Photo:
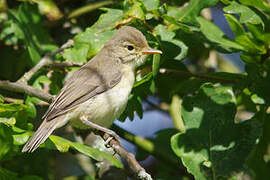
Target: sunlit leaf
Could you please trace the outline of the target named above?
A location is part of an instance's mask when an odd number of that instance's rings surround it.
[[[103,13],[91,28],[97,30],[102,31],[106,30],[110,30],[118,24],[123,18],[123,11],[118,9],[102,8],[101,10],[107,11],[105,12],[107,13]]]
[[[231,4],[223,9],[226,13],[232,14],[236,14],[240,15],[240,23],[246,23],[257,24],[261,24],[264,28],[264,23],[259,15],[257,15],[255,11],[254,11],[250,8],[246,6],[240,4],[235,1],[234,0]]]
[[[227,38],[223,32],[216,26],[211,22],[203,18],[199,17],[197,19],[200,24],[201,27],[200,28],[204,36],[215,46],[219,49],[228,53],[230,52],[241,51],[245,50],[245,48],[239,44]]]
[[[231,88],[230,87],[220,86],[216,87],[211,84],[204,84],[200,89],[197,95],[193,97],[184,97],[182,104],[182,115],[186,129],[186,133],[178,133],[172,137],[172,148],[177,155],[181,158],[183,163],[187,168],[187,170],[195,176],[195,179],[204,180],[221,177],[229,177],[233,173],[238,172],[244,168],[244,164],[256,142],[256,139],[260,136],[261,130],[260,125],[256,119],[252,119],[235,125],[234,118],[236,111],[235,98]],[[223,135],[230,132],[230,135],[225,136]]]
[[[160,24],[154,28],[158,36],[160,36],[161,42],[162,51],[164,52],[161,56],[165,59],[170,59],[181,60],[185,58],[187,54],[188,50],[188,48],[183,42],[179,40],[174,38],[175,37],[175,33],[165,28],[163,25]]]
[[[157,9],[159,6],[160,1],[158,0],[142,0],[142,2],[148,11],[151,11]]]
[[[233,16],[229,14],[226,14],[225,16],[232,30],[235,34],[235,41],[241,45],[250,53],[256,53],[263,54],[267,51],[266,50],[263,44],[259,44],[257,43],[252,39],[251,39],[245,31],[244,28],[238,20]]]
[[[184,9],[180,11],[181,10],[177,10],[176,11],[177,7],[173,7],[175,8],[175,11],[170,10],[169,12],[168,10],[168,15],[173,17],[179,21],[194,25],[198,25],[196,18],[202,9],[215,5],[219,0],[203,0],[205,1],[197,0],[191,0],[185,8],[184,6]]]
[[[70,149],[68,148],[72,148],[90,157],[99,161],[101,161],[105,159],[109,160],[110,162],[116,166],[116,167],[121,168],[123,167],[121,163],[115,158],[113,156],[106,153],[98,150],[94,148],[78,143],[74,142],[72,142],[63,138],[56,136],[51,135],[49,138],[60,152],[66,152]]]
[[[270,11],[270,7],[268,3],[268,6],[267,3],[263,0],[240,0],[241,3],[247,5],[252,6],[257,8],[268,12]]]
[[[155,54],[153,57],[153,66],[152,64],[153,68],[153,77],[154,77],[158,74],[160,61],[160,55]]]
[[[69,49],[65,50],[63,55],[65,59],[69,61],[80,62],[87,62],[87,59],[97,54],[107,40],[111,38],[115,31],[110,31],[110,30],[102,32],[96,32],[98,31],[91,29],[93,28],[87,28],[86,31],[74,37],[74,47]]]

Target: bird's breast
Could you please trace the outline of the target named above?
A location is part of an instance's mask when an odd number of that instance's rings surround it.
[[[135,79],[133,70],[129,66],[123,65],[122,72],[122,76],[120,82],[112,88],[102,93],[97,95],[78,106],[73,112],[75,116],[83,116],[87,117],[89,121],[93,122],[102,126],[107,127],[111,126],[114,120],[118,118],[122,114],[125,109],[128,99],[130,93],[132,89]],[[71,121],[72,125],[79,128],[87,128],[81,124],[78,120],[78,118],[72,118],[75,119]]]

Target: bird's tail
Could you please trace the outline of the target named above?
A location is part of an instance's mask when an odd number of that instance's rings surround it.
[[[38,129],[31,138],[24,146],[22,150],[22,152],[32,152],[36,150],[40,144],[42,144],[51,134],[57,127],[57,123],[54,120],[50,121],[46,121],[46,118],[42,123]]]

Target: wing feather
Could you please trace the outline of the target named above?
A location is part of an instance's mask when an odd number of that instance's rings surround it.
[[[73,73],[71,77],[69,78],[64,86],[60,92],[53,101],[49,107],[47,111],[42,118],[48,121],[52,120],[57,117],[65,113],[73,108],[78,105],[84,102],[98,94],[102,93],[118,84],[121,79],[122,75],[120,64],[116,63],[111,60],[106,61],[101,68],[100,63],[94,59],[93,59],[91,61],[81,68]]]

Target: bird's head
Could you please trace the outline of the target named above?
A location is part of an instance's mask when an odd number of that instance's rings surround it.
[[[162,54],[161,50],[151,49],[149,46],[145,37],[140,31],[135,28],[128,26],[122,26],[118,31],[105,45],[104,47],[109,51],[110,51],[110,55],[120,60],[122,62],[121,63],[129,65],[133,68],[135,68],[141,65],[145,62],[147,55],[152,54]]]

